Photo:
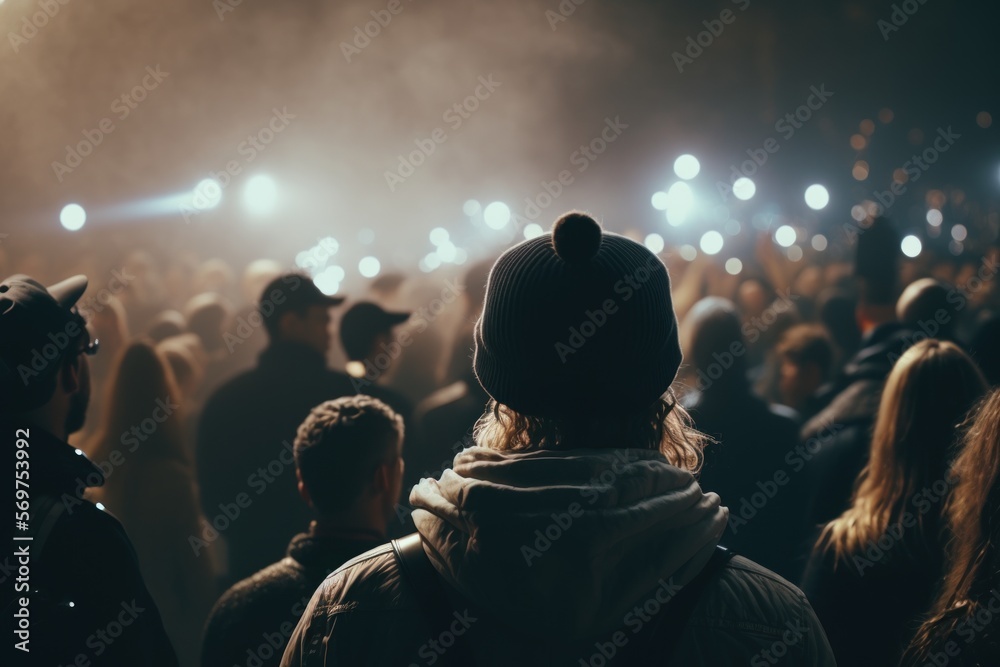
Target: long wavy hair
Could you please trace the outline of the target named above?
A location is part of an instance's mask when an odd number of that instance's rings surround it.
[[[954,463],[953,472],[957,482],[947,502],[944,516],[951,538],[947,550],[947,564],[942,587],[927,619],[920,627],[903,657],[902,665],[920,665],[926,662],[931,652],[944,646],[962,623],[972,618],[981,608],[981,603],[997,585],[1000,568],[1000,442],[1000,388],[993,390],[980,404],[969,421],[962,440],[962,448]]]
[[[916,343],[900,357],[888,377],[882,395],[872,440],[869,461],[857,479],[851,505],[842,515],[825,526],[816,545],[817,551],[833,550],[836,562],[846,561],[886,534],[890,526],[900,521],[916,494],[948,479],[948,469],[954,455],[957,428],[988,387],[975,362],[953,343],[931,339]],[[915,545],[928,547],[939,559],[943,546],[939,541],[940,516],[943,508],[939,505],[918,516],[916,528],[906,533],[907,538],[900,546]]]
[[[671,388],[646,411],[630,415],[621,415],[592,420],[572,419],[562,420],[525,416],[496,401],[490,401],[484,414],[476,424],[474,434],[475,444],[500,451],[524,451],[536,449],[558,450],[618,447],[659,450],[671,464],[694,473],[700,470],[703,460],[703,448],[713,440],[694,428],[693,421],[685,409],[680,405]]]

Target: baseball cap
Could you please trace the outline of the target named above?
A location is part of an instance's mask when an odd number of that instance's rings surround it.
[[[346,311],[341,318],[340,325],[340,338],[345,352],[350,360],[355,361],[363,360],[369,353],[371,345],[375,337],[408,320],[411,316],[411,312],[389,312],[372,302],[358,302]]]
[[[11,403],[9,409],[28,410],[41,405],[49,398],[50,380],[58,370],[63,359],[69,354],[76,351],[80,339],[88,337],[84,319],[75,310],[74,306],[86,290],[88,282],[85,276],[77,275],[47,287],[29,276],[18,274],[5,279],[0,285],[0,380]],[[96,350],[96,343],[86,350]]]
[[[284,313],[301,311],[311,306],[325,306],[330,307],[339,306],[345,301],[344,297],[326,295],[319,289],[308,275],[297,273],[287,273],[279,276],[269,282],[262,292],[258,301],[258,305],[267,322],[276,324]]]

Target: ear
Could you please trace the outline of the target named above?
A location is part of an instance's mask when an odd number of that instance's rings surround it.
[[[77,392],[80,388],[80,366],[83,362],[80,355],[76,355],[72,361],[65,362],[62,366],[59,376],[59,381],[65,393],[70,394]]]
[[[379,495],[388,492],[391,487],[391,477],[389,467],[386,463],[380,463],[375,471],[372,482],[372,487],[376,495]]]
[[[300,496],[309,507],[315,509],[308,490],[302,478],[300,470],[296,467],[297,488]]]

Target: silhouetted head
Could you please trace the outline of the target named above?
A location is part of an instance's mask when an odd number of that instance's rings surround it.
[[[922,331],[931,337],[952,341],[955,321],[954,308],[948,301],[950,287],[943,282],[930,278],[924,278],[913,282],[904,289],[896,304],[897,320],[913,329]]]

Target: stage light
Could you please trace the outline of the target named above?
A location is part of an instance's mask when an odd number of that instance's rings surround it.
[[[455,260],[457,253],[457,249],[455,245],[449,241],[440,245],[437,250],[437,254],[443,262],[448,263],[452,262]]]
[[[756,191],[756,187],[753,181],[749,178],[745,177],[741,177],[734,182],[732,188],[733,193],[738,199],[746,201],[752,198]]]
[[[954,240],[958,242],[962,242],[966,239],[968,234],[967,229],[964,225],[958,224],[953,227],[951,231],[951,235]]]
[[[827,248],[828,244],[828,240],[824,235],[820,234],[816,234],[811,240],[811,244],[814,249],[821,252]]]
[[[372,256],[368,256],[361,259],[358,266],[358,269],[362,276],[368,278],[373,278],[379,274],[381,267],[379,260]]]
[[[919,238],[913,235],[906,235],[901,242],[901,249],[904,255],[911,258],[919,256],[922,250],[922,244]]]
[[[510,220],[511,216],[511,212],[508,206],[502,202],[493,202],[486,207],[483,213],[485,222],[488,227],[499,230],[506,226]]]
[[[688,244],[684,244],[679,249],[679,253],[682,258],[687,261],[693,261],[697,256],[697,249],[693,246]]]
[[[195,209],[202,210],[209,210],[216,207],[221,203],[222,195],[222,189],[218,182],[210,178],[205,178],[199,182],[195,188],[192,202]]]
[[[656,254],[661,253],[665,246],[663,237],[655,233],[651,233],[645,239],[644,244],[652,253]]]
[[[530,223],[524,227],[523,234],[525,239],[530,239],[535,238],[544,234],[544,231],[540,224],[534,223]]]
[[[724,243],[723,236],[717,231],[712,230],[705,233],[700,240],[700,246],[702,251],[709,255],[714,255],[722,250]]]
[[[667,209],[669,200],[667,193],[663,191],[656,191],[651,198],[651,203],[654,209],[664,211]]]
[[[480,202],[474,199],[469,199],[464,203],[463,207],[463,211],[465,215],[470,217],[474,216],[479,213],[482,209]]]
[[[74,203],[66,205],[61,211],[60,216],[60,222],[64,228],[70,231],[76,231],[82,228],[86,221],[86,213],[82,206]]]
[[[852,207],[851,211],[851,215],[854,220],[858,222],[864,221],[868,214],[864,206],[859,204]]]
[[[829,194],[827,190],[823,185],[815,184],[808,187],[805,192],[805,200],[808,206],[815,210],[820,210],[826,207],[829,202]]]
[[[457,248],[453,262],[454,264],[461,265],[465,263],[468,259],[468,255],[466,251],[461,248]]]
[[[793,245],[787,249],[786,254],[789,260],[796,262],[800,261],[803,256],[803,252],[801,248],[797,245]]]
[[[695,178],[700,171],[700,163],[693,155],[685,154],[678,157],[675,161],[673,166],[675,174],[680,178],[688,180]]]
[[[668,223],[674,226],[678,226],[684,222],[688,214],[694,205],[694,196],[693,192],[688,184],[683,182],[678,182],[671,186],[667,193],[667,210],[666,215]]]
[[[448,242],[450,237],[449,232],[445,229],[441,227],[436,227],[429,233],[430,242],[436,246],[440,246]]]
[[[313,282],[320,291],[329,296],[337,293],[340,287],[340,283],[344,276],[344,270],[340,267],[329,267],[318,274],[313,278]],[[339,268],[339,272],[333,270]]]
[[[931,208],[927,213],[926,218],[927,222],[932,226],[936,227],[941,225],[943,221],[943,215],[940,210]]]
[[[270,177],[262,174],[254,176],[248,180],[244,188],[244,202],[251,213],[258,215],[265,215],[273,211],[277,200],[277,187],[275,181]]]
[[[726,261],[725,266],[725,270],[731,275],[737,275],[741,273],[743,266],[742,261],[737,258],[731,258]]]
[[[776,229],[774,237],[776,242],[781,246],[787,248],[791,246],[795,243],[797,236],[795,229],[788,225],[781,225]]]
[[[441,259],[436,252],[434,253],[430,253],[423,258],[420,263],[420,268],[425,272],[430,272],[441,266]]]

